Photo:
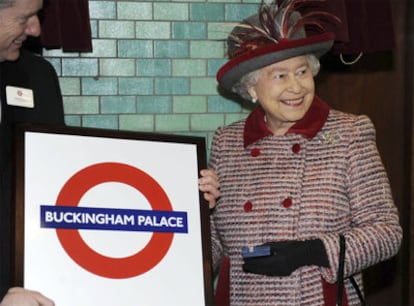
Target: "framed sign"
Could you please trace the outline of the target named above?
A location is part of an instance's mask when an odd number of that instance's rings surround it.
[[[15,260],[13,276],[15,284],[40,291],[60,306],[119,305],[125,306],[148,305],[178,305],[183,306],[212,305],[211,249],[208,206],[198,189],[199,170],[206,167],[204,138],[200,137],[113,131],[106,130],[35,125],[22,125],[17,128],[16,141],[16,179]]]

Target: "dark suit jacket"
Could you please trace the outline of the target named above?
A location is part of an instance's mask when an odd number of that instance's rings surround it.
[[[13,203],[14,181],[13,176],[14,154],[14,146],[13,129],[16,123],[22,122],[51,124],[56,125],[64,125],[64,113],[61,93],[56,73],[52,65],[43,58],[23,50],[20,57],[16,62],[0,62],[0,89],[1,111],[0,136],[0,300],[10,285],[11,252],[12,238]],[[5,87],[8,85],[29,89],[33,90],[34,108],[17,107],[8,105],[6,100]]]

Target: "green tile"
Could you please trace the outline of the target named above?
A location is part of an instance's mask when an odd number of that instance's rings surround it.
[[[193,59],[174,59],[173,62],[173,76],[205,76],[206,74],[206,62],[205,60]]]
[[[172,34],[173,39],[205,39],[207,38],[206,31],[206,27],[205,23],[199,22],[173,22],[172,25],[173,32]]]
[[[89,13],[90,19],[115,19],[116,17],[115,1],[93,1],[91,0],[88,2],[89,6]]]
[[[138,112],[141,113],[171,113],[172,109],[172,100],[170,96],[142,96],[138,97]]]
[[[160,3],[154,2],[154,19],[157,20],[188,20],[189,16],[188,8],[188,4],[184,3]]]
[[[155,57],[158,58],[187,58],[189,55],[189,43],[186,41],[155,41]]]
[[[252,15],[257,13],[259,6],[258,4],[226,4],[226,10],[225,8],[226,15],[225,17],[226,21],[239,22],[248,17]]]
[[[136,22],[136,37],[140,39],[169,39],[171,36],[171,29],[170,22],[166,22],[158,21],[160,22],[152,21],[145,21],[141,22]]]
[[[93,51],[91,52],[86,52],[81,54],[82,57],[96,57],[100,58],[105,57],[116,57],[117,53],[116,46],[117,46],[116,42],[118,42],[114,39],[93,39],[92,42]]]
[[[95,96],[84,96],[70,97],[67,96],[63,98],[63,99],[65,114],[95,114],[99,113],[99,97]]]
[[[226,114],[225,117],[225,125],[228,125],[235,122],[243,119],[247,117],[249,115],[245,113],[240,113],[238,114]]]
[[[205,96],[174,96],[173,99],[173,112],[176,113],[203,113],[207,111],[207,107],[206,98]]]
[[[101,113],[106,114],[119,114],[136,113],[137,110],[136,105],[136,97],[134,96],[105,96],[101,98]]]
[[[167,59],[138,59],[136,62],[136,67],[137,75],[140,76],[170,76],[171,74],[171,60]]]
[[[100,59],[99,63],[100,65],[100,74],[103,76],[134,76],[135,74],[135,60],[133,59]]]
[[[62,95],[79,95],[81,94],[80,87],[80,80],[79,78],[71,77],[60,77],[59,80]]]
[[[151,40],[119,40],[118,43],[118,56],[122,58],[152,58],[153,56],[153,44]]]
[[[235,24],[231,23],[226,23],[220,22],[222,23],[209,23],[207,33],[208,31],[208,39],[213,40],[221,40],[226,41],[229,34],[232,30]]]
[[[194,131],[205,131],[214,130],[223,125],[224,123],[224,114],[194,114],[192,115],[191,116],[191,130]]]
[[[93,59],[69,58],[66,58],[62,59],[62,75],[65,76],[96,76],[98,73],[98,64],[97,59]]]
[[[85,95],[97,95],[95,96],[104,95],[113,95],[117,93],[117,79],[112,77],[89,78],[86,77],[81,79],[82,94]]]
[[[83,118],[79,115],[65,115],[65,116],[64,120],[66,125],[69,126],[77,127],[81,127],[81,118]]]
[[[118,19],[143,20],[151,20],[152,18],[153,11],[151,2],[119,2],[121,1],[117,2],[117,7]]]
[[[99,23],[99,37],[102,38],[135,38],[135,23],[132,21],[116,21],[100,20]]]
[[[222,97],[218,95],[214,96],[209,96],[208,99],[208,112],[213,113],[234,113],[241,112],[241,104],[237,102],[225,99]]]
[[[118,116],[116,115],[86,115],[82,117],[82,125],[83,127],[96,128],[109,129],[118,130]]]
[[[153,80],[150,78],[119,78],[119,94],[124,95],[149,95],[153,94]]]
[[[174,131],[189,131],[189,115],[179,114],[167,114],[165,115],[156,115],[155,118],[155,131],[161,132]]]
[[[53,67],[55,71],[58,76],[61,76],[62,73],[61,68],[61,59],[59,58],[48,57],[48,58],[45,57]]]
[[[209,41],[205,40],[207,41],[191,41],[190,50],[191,48],[191,58],[223,58],[225,53],[224,44],[224,42],[220,41]]]
[[[190,4],[190,19],[194,21],[215,21],[224,20],[224,4],[199,3],[192,3],[194,4]]]
[[[120,115],[119,118],[119,127],[121,130],[138,131],[153,132],[154,130],[154,116],[152,115]]]
[[[209,76],[213,76],[215,77],[218,71],[228,60],[227,58],[222,58],[224,59],[208,59],[207,64],[207,75]]]
[[[157,78],[155,81],[155,94],[162,95],[177,95],[189,94],[189,84],[190,82],[188,78]]]
[[[216,95],[217,93],[217,82],[215,78],[211,77],[208,77],[204,78],[192,78],[191,83],[191,94],[196,95]]]

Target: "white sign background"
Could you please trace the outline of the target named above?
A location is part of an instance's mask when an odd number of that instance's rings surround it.
[[[96,305],[105,306],[168,305],[191,306],[204,305],[203,265],[198,184],[197,147],[193,144],[171,143],[167,142],[108,138],[101,137],[25,132],[25,182],[24,209],[25,213],[24,236],[24,286],[38,290],[53,299],[58,306],[85,306]],[[91,165],[106,162],[124,163],[139,169],[150,175],[164,190],[169,198],[174,211],[187,211],[188,223],[188,234],[175,233],[170,249],[162,260],[152,269],[145,273],[135,277],[124,279],[110,279],[93,274],[81,267],[68,256],[58,240],[55,229],[40,227],[40,205],[54,205],[60,190],[70,177],[82,169]],[[152,233],[87,230],[80,230],[82,238],[92,249],[106,256],[117,258],[133,255],[146,245]],[[149,203],[141,193],[129,185],[107,182],[90,189],[81,199],[79,206],[106,208],[151,209]]]

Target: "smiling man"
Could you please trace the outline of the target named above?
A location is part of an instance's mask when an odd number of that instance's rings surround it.
[[[29,36],[37,37],[41,34],[41,28],[37,13],[42,8],[43,0],[0,0],[0,298],[4,296],[0,306],[40,306],[53,305],[53,302],[37,292],[19,288],[8,289],[12,285],[10,276],[11,266],[11,258],[13,206],[12,196],[14,188],[13,183],[14,145],[13,131],[15,124],[24,122],[64,125],[64,118],[62,98],[57,76],[51,64],[39,56],[22,49],[23,44]]]

